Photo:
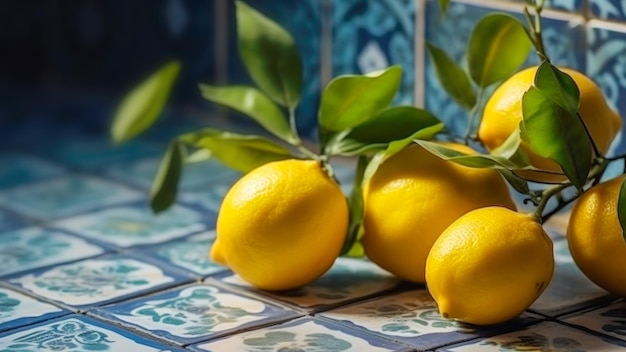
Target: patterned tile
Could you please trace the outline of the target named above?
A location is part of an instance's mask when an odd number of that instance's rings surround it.
[[[193,343],[229,334],[239,330],[244,330],[262,326],[296,317],[299,313],[284,309],[279,306],[241,295],[214,286],[203,284],[194,284],[135,300],[99,309],[91,313],[104,318],[127,324],[133,328],[156,337],[166,339],[181,345]]]
[[[32,326],[25,327],[21,329],[0,334],[0,350],[9,352],[76,351],[131,351],[135,352],[166,351],[176,350],[124,330],[118,329],[81,315],[74,315],[59,319]]]
[[[144,203],[106,209],[67,219],[55,223],[51,226],[72,232],[78,235],[109,244],[121,247],[127,247],[165,242],[206,229],[209,225],[205,222],[213,224],[213,218],[208,219],[197,212],[180,206],[173,206],[166,211],[155,215]]]
[[[7,289],[0,287],[0,332],[7,330],[12,329],[26,325],[30,325],[59,316],[70,313],[70,312],[47,303],[41,302],[23,294]]]
[[[192,192],[181,192],[179,199],[181,203],[201,208],[212,212],[216,214],[218,213],[223,199],[232,184],[233,183],[216,183],[216,184],[206,189]]]
[[[0,277],[57,264],[68,262],[102,254],[106,251],[100,247],[90,243],[83,239],[50,229],[32,227],[0,234]]]
[[[0,170],[0,189],[8,188],[43,179],[60,175],[65,171],[63,167],[39,158],[30,155],[13,153],[15,154],[0,154],[0,165],[4,165]]]
[[[392,338],[420,349],[431,349],[448,344],[472,339],[480,336],[491,335],[518,328],[524,324],[536,319],[525,313],[519,318],[509,323],[487,328],[479,328],[462,324],[442,317],[437,310],[436,304],[425,289],[419,289],[382,297],[356,304],[321,313],[320,316],[345,323],[388,338]]]
[[[582,327],[626,341],[626,301],[621,300],[613,304],[597,309],[589,311],[570,317],[564,317],[562,321]]]
[[[310,310],[324,310],[332,307],[386,292],[396,287],[400,282],[389,273],[381,269],[371,262],[359,259],[347,258],[338,258],[332,268],[323,276],[309,285],[298,290],[278,293],[270,293],[256,290],[236,276],[230,273],[223,274],[219,279],[225,283],[261,293],[282,301]]]
[[[599,352],[613,352],[621,351],[626,347],[626,343],[599,337],[567,326],[552,322],[546,322],[540,324],[534,325],[524,330],[518,331],[481,340],[474,341],[460,345],[451,346],[436,350],[442,352],[451,352],[455,351],[474,352],[531,351],[559,351],[584,352],[588,351]]]
[[[554,242],[554,249],[556,266],[553,278],[546,290],[530,308],[533,311],[552,316],[558,316],[579,309],[590,306],[609,299],[609,293],[597,286],[587,279],[574,262],[568,249],[566,240],[562,239]]]
[[[591,15],[598,18],[602,19],[617,20],[622,22],[626,21],[626,7],[622,0],[589,0],[589,6]]]
[[[227,270],[226,268],[209,260],[209,250],[215,238],[215,231],[209,231],[187,237],[184,239],[148,248],[142,251],[145,254],[185,271],[189,271],[196,276],[203,277]]]
[[[397,64],[401,66],[404,72],[400,91],[394,102],[398,104],[410,104],[414,103],[415,83],[415,51],[414,46],[416,1],[410,0],[343,0],[333,2],[332,24],[333,28],[332,53],[333,75],[364,73],[385,68],[392,65]]]
[[[195,351],[236,351],[259,352],[269,351],[336,352],[357,352],[366,351],[371,352],[400,351],[407,351],[408,348],[393,342],[367,335],[361,334],[349,329],[342,325],[323,320],[306,317],[279,325],[250,332],[193,346],[191,349]]]
[[[589,49],[587,52],[587,61],[588,65],[587,72],[590,76],[601,88],[610,105],[617,110],[622,117],[626,116],[626,73],[624,69],[626,62],[626,26],[614,26],[610,28],[605,28],[598,22],[590,22],[587,33],[589,41]],[[626,125],[625,123],[613,146],[613,153],[622,153],[626,151]],[[615,171],[611,174],[621,173],[621,169]]]
[[[41,269],[23,276],[10,279],[8,283],[36,295],[76,308],[84,308],[97,305],[101,305],[148,292],[188,281],[186,277],[142,260],[136,254],[132,257],[116,255],[86,260],[69,264]]]
[[[43,220],[50,220],[76,214],[101,207],[146,198],[142,193],[114,183],[100,179],[74,174],[66,176],[30,184],[0,192],[0,206],[31,217]]]

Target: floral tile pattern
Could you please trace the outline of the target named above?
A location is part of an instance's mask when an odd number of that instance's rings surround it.
[[[90,257],[104,253],[105,249],[90,243],[83,239],[51,229],[30,227],[23,229],[0,234],[0,277],[43,267]]]
[[[158,294],[100,309],[91,313],[105,318],[120,321],[144,332],[159,337],[168,339],[182,345],[193,343],[224,335],[240,329],[245,329],[295,317],[299,315],[294,311],[286,310],[275,305],[252,298],[239,295],[214,286],[203,284],[195,284]]]
[[[68,176],[43,181],[10,189],[0,193],[0,206],[31,217],[42,220],[50,220],[75,214],[101,207],[137,200],[143,200],[145,195],[126,187],[105,180],[73,174]]]
[[[269,295],[273,298],[293,304],[299,307],[311,310],[323,310],[340,304],[366,298],[373,295],[388,291],[396,287],[400,282],[389,273],[381,269],[371,262],[359,259],[339,258],[325,275],[309,285],[299,290],[277,293],[259,292]],[[224,282],[231,285],[242,287],[255,291],[251,286],[241,280],[238,276],[228,273],[219,278]]]
[[[82,316],[74,315],[60,319],[33,326],[26,327],[16,331],[10,331],[0,335],[0,350],[8,352],[75,351],[123,351],[144,352],[174,350],[168,347],[126,331],[105,325],[95,320]]]
[[[544,314],[552,316],[560,315],[598,303],[610,299],[608,292],[600,288],[587,279],[574,262],[568,249],[566,240],[562,239],[554,242],[554,249],[556,266],[553,278],[546,290],[530,308],[532,310]]]
[[[165,261],[168,265],[173,265],[181,270],[188,271],[197,276],[203,277],[227,270],[226,268],[209,260],[209,250],[215,238],[215,231],[212,231],[200,233],[181,240],[164,244],[147,249],[143,252],[158,260]]]
[[[626,341],[626,301],[621,300],[611,305],[585,312],[568,318],[564,316],[563,321],[589,329]]]
[[[34,294],[73,307],[80,308],[105,304],[117,300],[130,297],[153,290],[185,282],[187,278],[147,262],[136,259],[137,256],[107,256],[39,270],[23,276],[10,279],[9,283]]]
[[[68,314],[69,312],[48,303],[41,302],[18,292],[0,287],[0,332],[22,326],[27,325],[31,325],[40,321],[47,320],[64,314]]]
[[[551,322],[547,322],[531,326],[525,330],[517,331],[482,340],[472,342],[457,346],[446,347],[436,351],[441,352],[451,352],[455,351],[470,352],[484,352],[529,351],[550,352],[554,351],[581,352],[593,351],[594,352],[609,352],[620,351],[626,348],[626,343],[622,342],[604,339],[570,327],[556,323]]]
[[[409,349],[393,342],[371,336],[358,335],[341,325],[326,321],[307,317],[272,327],[244,333],[240,335],[217,340],[197,345],[191,348],[195,351],[244,351],[249,352],[282,351],[323,352],[357,352],[366,351],[370,352],[403,351]]]
[[[425,289],[419,289],[382,297],[356,304],[321,313],[320,316],[349,324],[379,335],[393,338],[421,349],[430,349],[457,341],[463,341],[487,334],[495,334],[487,328],[480,329],[443,318],[438,311],[435,302]],[[513,329],[535,318],[525,315],[510,323],[501,325],[497,329]]]
[[[0,168],[0,189],[3,189],[59,175],[65,172],[64,168],[51,162],[32,156],[24,154],[0,154],[0,165],[11,165],[11,167],[4,167]]]
[[[201,214],[187,208],[176,206],[156,215],[143,203],[135,206],[125,206],[102,210],[76,217],[69,218],[56,223],[53,226],[75,233],[88,238],[122,247],[127,247],[164,242],[203,230],[207,227]]]

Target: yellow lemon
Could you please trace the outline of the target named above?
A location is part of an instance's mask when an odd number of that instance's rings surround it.
[[[567,230],[568,245],[574,261],[584,274],[593,282],[606,290],[619,296],[626,297],[626,243],[622,235],[622,231],[617,214],[617,201],[620,188],[625,176],[622,175],[593,187],[583,194],[577,201],[572,210]]]
[[[469,212],[450,225],[435,242],[428,256],[426,266],[426,278],[428,290],[436,301],[440,312],[445,317],[472,324],[483,325],[495,324],[507,321],[517,316],[530,306],[549,284],[554,270],[554,262],[552,242],[540,224],[531,216],[500,207],[486,207]]]
[[[362,245],[368,258],[380,266],[402,279],[420,283],[425,282],[425,263],[430,248],[437,238],[446,227],[460,216],[473,209],[491,205],[499,205],[515,209],[508,188],[499,174],[493,170],[466,167],[441,159],[416,144],[401,151],[382,163],[364,189],[364,213]],[[448,146],[469,154],[474,152],[470,147],[457,144],[448,144]]]
[[[348,207],[347,202],[339,186],[325,171],[319,162],[308,160],[287,160],[268,163],[248,173],[235,183],[226,194],[218,215],[216,229],[217,237],[211,251],[211,259],[227,266],[251,285],[263,290],[286,290],[298,288],[311,282],[326,272],[339,254],[344,241],[348,225]]]
[[[477,136],[487,149],[492,150],[500,146],[516,129],[523,118],[522,107],[522,96],[534,83],[537,66],[533,66],[514,74],[497,88],[486,103]],[[622,125],[621,118],[608,106],[601,90],[590,78],[579,72],[568,68],[559,68],[564,72],[572,77],[580,90],[580,101],[579,112],[592,137],[600,152],[606,153]],[[519,171],[519,175],[529,180],[550,183],[560,182],[566,179],[559,165],[550,159],[543,158],[531,152],[527,144],[522,143],[522,147],[529,157],[531,164],[540,169],[546,170],[552,173],[543,173],[536,171]]]

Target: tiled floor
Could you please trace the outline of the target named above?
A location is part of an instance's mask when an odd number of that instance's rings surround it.
[[[552,285],[529,310],[511,323],[480,329],[442,319],[424,287],[401,282],[366,260],[341,258],[325,276],[302,290],[284,293],[267,293],[251,288],[226,269],[207,260],[207,253],[215,235],[214,224],[221,197],[238,175],[213,162],[187,169],[177,206],[155,218],[147,209],[147,193],[165,141],[157,135],[120,148],[111,148],[102,136],[76,132],[77,127],[58,126],[58,131],[72,131],[70,135],[60,132],[44,144],[20,144],[18,139],[5,140],[0,146],[0,351],[332,351],[626,351],[626,301],[611,296],[585,279],[572,261],[559,228],[563,218],[550,224],[558,265]],[[349,180],[347,168],[339,171],[342,179]],[[22,135],[4,130],[6,136]]]

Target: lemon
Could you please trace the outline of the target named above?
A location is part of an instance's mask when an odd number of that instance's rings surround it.
[[[311,282],[326,272],[340,253],[348,227],[348,207],[346,199],[339,186],[325,171],[319,162],[310,160],[288,160],[268,163],[253,170],[236,182],[226,194],[218,214],[216,229],[216,240],[211,250],[211,259],[228,267],[245,281],[260,289],[269,290],[286,290],[298,288]]]
[[[426,266],[426,283],[429,291],[437,303],[440,313],[445,317],[468,323],[480,325],[490,325],[507,321],[517,316],[530,306],[549,284],[554,270],[554,261],[552,243],[543,228],[531,215],[518,213],[501,207],[485,207],[465,214],[449,226],[436,241],[428,256]]]
[[[574,261],[584,274],[597,285],[614,294],[626,297],[626,243],[622,235],[622,231],[617,214],[617,201],[620,188],[625,176],[623,175],[592,187],[577,200],[572,210],[567,230],[568,245]]]
[[[439,158],[415,143],[384,161],[368,183],[364,187],[364,212],[362,245],[368,258],[386,270],[405,280],[421,283],[425,282],[425,263],[430,248],[442,231],[455,220],[470,210],[491,205],[499,205],[516,209],[506,184],[497,172],[492,170],[465,167]],[[458,144],[448,144],[448,146],[468,154],[474,152],[470,147]]]
[[[492,150],[500,146],[518,127],[519,123],[523,120],[522,105],[523,94],[533,85],[537,67],[537,65],[518,72],[502,83],[492,94],[486,104],[478,131],[478,137],[488,150]],[[605,154],[621,128],[622,122],[619,116],[608,106],[601,90],[590,78],[579,72],[568,68],[559,68],[564,72],[572,77],[580,90],[580,101],[579,112],[592,137],[600,152]],[[523,150],[528,154],[531,164],[540,169],[546,170],[552,173],[543,173],[536,171],[519,171],[519,175],[529,180],[541,182],[556,183],[567,179],[557,163],[549,159],[540,157],[532,152],[527,144],[522,143]]]

